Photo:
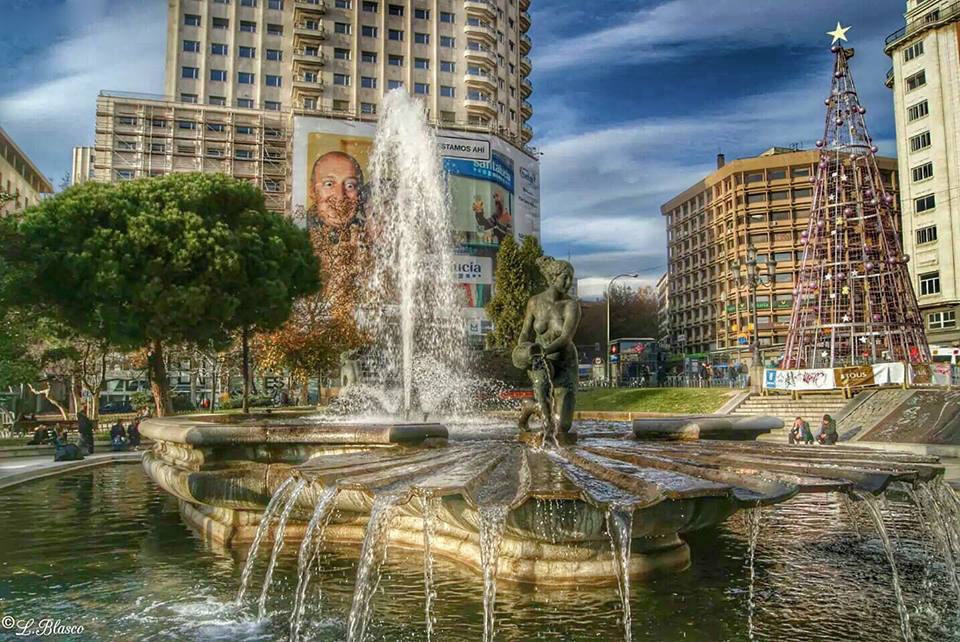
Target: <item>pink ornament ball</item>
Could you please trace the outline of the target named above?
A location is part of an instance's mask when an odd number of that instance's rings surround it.
[[[906,255],[903,255],[901,261],[905,264],[909,262],[911,257],[910,256],[910,255],[904,254]]]
[[[831,47],[831,52],[835,53],[839,53],[841,49],[841,46],[836,44]]]
[[[868,270],[872,270],[874,266],[875,265],[871,262],[867,262],[864,267]]]
[[[873,320],[874,322],[878,322],[882,319],[881,315],[877,314],[874,314],[873,316]]]
[[[828,98],[824,100],[824,104],[825,106],[829,106],[830,104],[830,98]]]
[[[853,215],[854,211],[853,208],[852,208],[848,206],[844,208],[843,213],[844,215],[849,216]]]
[[[836,73],[835,71],[834,77],[838,79],[843,77],[843,72],[841,71],[837,71]]]
[[[812,177],[814,176],[810,177],[809,182],[812,184],[816,183],[816,177]]]
[[[798,288],[794,288],[793,291],[793,295],[795,296],[799,296],[800,292],[800,289]]]
[[[864,194],[865,194],[866,197],[869,198],[873,197],[874,193],[872,189],[867,189]]]
[[[815,144],[819,148],[824,146],[824,141],[822,140],[817,140]]]
[[[837,126],[839,126],[843,124],[843,119],[841,118],[837,118],[835,122]]]
[[[877,146],[871,146],[870,151],[875,154],[878,153],[879,149]]]
[[[889,194],[885,194],[887,195],[884,195],[884,200],[886,204],[891,205],[893,204],[895,200],[893,195]]]

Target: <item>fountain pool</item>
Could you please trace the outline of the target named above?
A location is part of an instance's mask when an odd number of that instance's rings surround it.
[[[63,639],[108,641],[213,640],[275,640],[287,637],[289,607],[296,580],[295,546],[279,557],[264,620],[257,620],[255,597],[238,607],[235,599],[243,564],[242,553],[216,550],[181,522],[176,501],[153,484],[138,466],[121,465],[32,482],[3,492],[0,513],[0,614],[20,619],[50,617],[86,627],[83,635]],[[752,609],[750,598],[750,524],[737,515],[717,527],[688,536],[693,563],[683,572],[631,583],[632,639],[665,642],[707,642],[748,640],[751,622],[755,640],[894,642],[902,638],[886,555],[861,505],[850,507],[836,495],[804,495],[761,511],[756,548]],[[496,593],[496,640],[622,640],[621,605],[616,586],[555,589],[505,584]],[[943,563],[906,493],[893,493],[881,508],[893,545],[914,640],[958,640],[956,596]],[[367,635],[370,640],[425,640],[422,555],[389,548]],[[323,641],[343,640],[352,603],[357,550],[333,547],[319,559],[303,620],[303,639]],[[438,557],[433,570],[433,640],[477,640],[483,637],[482,578]],[[7,631],[0,631],[0,639],[15,638]]]

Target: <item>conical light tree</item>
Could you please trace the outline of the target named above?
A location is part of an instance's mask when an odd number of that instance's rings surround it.
[[[825,101],[827,107],[824,138],[816,142],[821,151],[813,186],[813,198],[808,228],[802,233],[803,257],[795,289],[791,319],[782,368],[829,368],[888,362],[928,363],[931,359],[907,265],[910,258],[903,253],[895,213],[895,198],[882,180],[876,158],[877,150],[864,123],[866,110],[861,104],[848,63],[855,52],[836,43],[846,39],[838,23],[833,46],[834,69],[831,93]]]

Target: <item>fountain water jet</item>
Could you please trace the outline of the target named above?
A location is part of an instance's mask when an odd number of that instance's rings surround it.
[[[283,547],[286,533],[286,524],[299,496],[306,486],[306,480],[299,480],[294,485],[291,490],[274,532],[274,544],[264,579],[259,601],[258,614],[259,619],[263,619],[266,615],[266,602],[278,557]]]

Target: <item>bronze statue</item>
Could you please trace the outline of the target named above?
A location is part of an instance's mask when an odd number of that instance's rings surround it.
[[[533,385],[536,405],[525,408],[520,419],[520,428],[526,431],[531,415],[539,413],[544,421],[544,435],[556,437],[559,432],[565,435],[571,430],[578,379],[578,355],[574,340],[581,316],[579,301],[570,295],[574,277],[574,267],[568,262],[544,256],[536,261],[549,286],[544,291],[531,297],[527,304],[524,322],[513,356],[513,362],[516,367],[527,370]]]

